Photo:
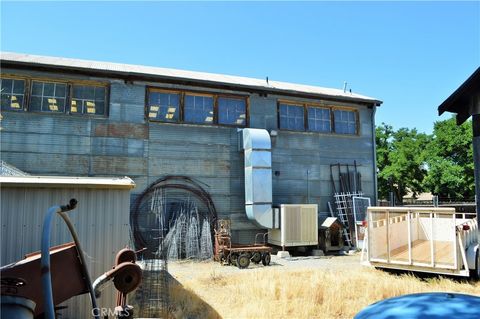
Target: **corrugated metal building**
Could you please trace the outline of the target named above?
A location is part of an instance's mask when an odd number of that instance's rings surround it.
[[[320,212],[327,212],[326,204],[331,198],[330,165],[337,163],[352,164],[355,160],[362,177],[362,187],[365,195],[376,199],[376,179],[374,121],[375,109],[381,104],[379,100],[346,91],[266,80],[141,66],[6,53],[1,54],[2,79],[2,134],[1,145],[2,159],[26,171],[36,174],[96,176],[130,175],[137,185],[133,193],[133,199],[159,177],[170,175],[184,175],[202,182],[211,196],[220,217],[231,218],[234,241],[250,242],[258,230],[245,215],[243,154],[239,149],[238,129],[246,127],[267,129],[272,135],[273,203],[279,204],[316,203]]]
[[[0,176],[1,190],[0,195],[1,239],[1,266],[23,259],[25,254],[41,250],[40,246],[43,221],[48,208],[54,205],[66,205],[72,197],[78,200],[78,205],[76,209],[68,213],[70,218],[76,229],[86,256],[87,266],[93,280],[111,268],[114,263],[116,253],[130,243],[129,220],[130,191],[136,184],[129,178],[55,177],[33,176]],[[89,318],[91,306],[88,294],[69,299],[64,305],[69,307],[61,312],[65,318]],[[51,246],[73,241],[67,227],[58,215],[54,220],[51,237]],[[98,301],[99,306],[113,309],[115,305],[114,290],[113,286],[108,286]]]

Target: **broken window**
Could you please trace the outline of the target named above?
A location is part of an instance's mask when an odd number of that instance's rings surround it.
[[[25,80],[21,79],[16,79],[2,78],[0,81],[1,103],[1,110],[18,111],[24,111],[25,84]]]
[[[218,105],[218,123],[221,124],[233,125],[244,126],[246,125],[246,103],[245,99],[241,98],[219,97],[217,101]]]
[[[279,106],[280,128],[290,130],[301,131],[305,131],[304,112],[304,107],[301,105],[286,104],[282,103]]]
[[[70,114],[104,115],[106,114],[105,110],[106,94],[106,88],[102,86],[82,85],[72,84],[72,95],[70,107]]]
[[[308,130],[318,132],[331,132],[331,126],[330,109],[326,108],[313,107],[309,106],[307,107],[308,125]]]
[[[29,105],[29,110],[33,111],[54,112],[62,113],[65,112],[65,108],[67,95],[67,84],[63,83],[32,81],[30,102]]]
[[[171,122],[177,122],[179,118],[180,94],[176,93],[150,91],[148,97],[148,118],[151,120],[155,120]]]
[[[335,133],[342,134],[357,134],[357,127],[356,112],[347,110],[334,110],[334,123]]]
[[[214,100],[212,96],[198,95],[186,94],[184,104],[184,118],[185,122],[196,123],[201,123],[210,124],[214,122],[214,111],[213,104]]]

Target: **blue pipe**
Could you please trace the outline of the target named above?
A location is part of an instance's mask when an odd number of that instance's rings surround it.
[[[43,227],[42,231],[41,248],[41,274],[42,286],[44,301],[44,305],[45,317],[48,319],[54,319],[55,317],[53,295],[51,278],[50,265],[50,244],[51,222],[55,214],[61,212],[60,206],[53,206],[48,209],[47,214],[44,219]]]
[[[44,302],[45,318],[50,319],[55,319],[53,295],[51,279],[50,264],[50,244],[51,222],[54,215],[58,213],[62,218],[66,224],[74,240],[81,264],[84,277],[87,282],[92,304],[94,318],[99,319],[98,308],[93,288],[78,237],[73,225],[69,219],[65,212],[72,210],[76,207],[77,202],[75,199],[71,199],[69,204],[64,206],[54,206],[50,207],[45,217],[42,231],[41,250],[41,266],[42,286],[44,298]]]

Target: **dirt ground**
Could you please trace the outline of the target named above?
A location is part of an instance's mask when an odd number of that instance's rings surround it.
[[[261,264],[250,263],[249,267],[245,269],[240,269],[234,266],[222,266],[219,262],[209,261],[201,262],[185,261],[169,262],[168,267],[169,273],[180,282],[185,279],[193,279],[201,274],[214,273],[217,275],[225,275],[244,274],[272,270],[284,271],[301,270],[316,270],[321,269],[350,270],[359,271],[363,267],[360,263],[360,253],[353,255],[326,256],[318,257],[301,257],[279,258],[275,255],[272,255],[270,266],[266,267]]]
[[[405,273],[391,273],[360,265],[360,253],[352,255],[313,257],[299,257],[283,259],[273,256],[270,267],[252,264],[246,269],[239,269],[233,266],[223,266],[216,262],[193,262],[189,261],[169,262],[168,268],[172,281],[170,289],[170,300],[172,307],[172,316],[176,318],[339,318],[351,318],[363,308],[377,301],[405,294],[425,292],[458,292],[480,296],[480,282],[434,276],[416,276]]]

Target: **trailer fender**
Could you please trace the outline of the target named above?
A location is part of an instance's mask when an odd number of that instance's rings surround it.
[[[477,252],[480,248],[480,244],[476,243],[477,244],[470,245],[466,250],[466,255],[468,266],[469,269],[474,270],[476,265],[476,260],[475,260]]]

